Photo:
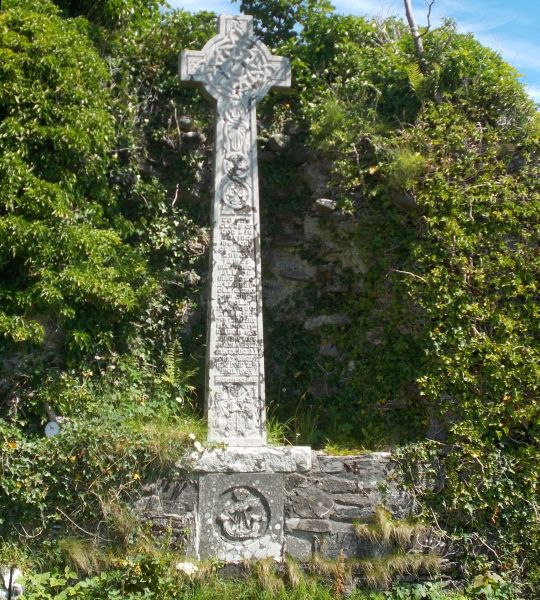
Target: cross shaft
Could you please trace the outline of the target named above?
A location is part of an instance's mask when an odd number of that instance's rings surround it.
[[[290,65],[288,59],[274,56],[254,35],[252,16],[220,16],[218,35],[211,39],[201,51],[184,50],[180,58],[180,73],[182,81],[198,86],[215,107],[214,201],[212,207],[212,225],[210,301],[208,319],[206,385],[206,410],[208,422],[208,442],[225,442],[232,446],[257,446],[266,444],[264,384],[264,359],[260,251],[260,223],[258,182],[256,104],[273,88],[286,88],[290,86]]]

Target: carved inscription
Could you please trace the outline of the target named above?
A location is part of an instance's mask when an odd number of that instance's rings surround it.
[[[180,67],[182,80],[196,83],[216,101],[216,150],[211,269],[211,289],[207,370],[207,409],[210,441],[219,442],[224,441],[234,445],[263,445],[265,440],[264,371],[259,241],[259,211],[258,204],[255,105],[272,87],[288,87],[290,83],[290,67],[287,59],[273,56],[264,45],[254,37],[252,17],[246,16],[235,17],[221,16],[219,22],[219,34],[207,43],[202,51],[186,51],[182,53]]]

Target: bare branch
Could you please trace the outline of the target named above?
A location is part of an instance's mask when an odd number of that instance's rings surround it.
[[[434,5],[436,0],[426,0],[428,4],[427,22],[427,26],[424,32],[420,34],[420,37],[424,37],[430,30],[431,26],[431,16],[433,5]]]
[[[423,277],[417,274],[407,271],[395,269],[390,269],[390,271],[401,274],[407,275],[419,280],[427,284],[427,280]]]
[[[80,531],[91,537],[95,540],[97,541],[98,535],[98,534],[90,532],[86,530],[80,526],[74,521],[64,512],[60,509],[61,508],[56,507],[56,510],[65,518],[76,528]],[[112,540],[105,538],[100,538],[108,542],[112,541]]]

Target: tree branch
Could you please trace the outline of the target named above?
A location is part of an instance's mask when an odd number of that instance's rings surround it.
[[[428,4],[427,22],[427,26],[424,32],[420,34],[421,38],[425,36],[430,30],[431,26],[431,15],[433,6],[436,0],[427,0]]]

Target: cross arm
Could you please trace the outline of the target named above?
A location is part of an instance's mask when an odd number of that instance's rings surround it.
[[[204,70],[204,65],[206,57],[204,51],[190,50],[185,50],[181,52],[179,62],[179,72],[181,81],[187,84],[199,85],[202,81],[205,75]]]
[[[291,66],[290,61],[288,58],[276,56],[271,56],[270,62],[273,67],[273,76],[270,84],[272,89],[285,90],[291,87]]]

